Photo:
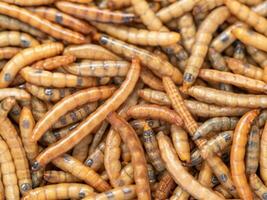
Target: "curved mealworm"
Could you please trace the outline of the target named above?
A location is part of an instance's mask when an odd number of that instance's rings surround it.
[[[265,184],[267,183],[267,158],[266,160],[267,156],[266,154],[267,144],[267,124],[266,122],[262,133],[260,144],[260,175],[262,179]]]
[[[64,69],[68,71],[70,73],[81,76],[106,77],[121,76],[126,76],[128,71],[130,67],[130,63],[126,61],[110,61],[106,60],[104,61],[100,61],[82,60],[82,61],[78,63],[74,63],[70,65],[65,66]]]
[[[39,42],[31,36],[26,33],[19,32],[15,31],[2,31],[0,34],[0,47],[11,46],[18,46],[23,48],[34,47],[39,45]]]
[[[211,190],[206,187],[202,186],[198,181],[193,178],[193,176],[188,173],[183,167],[181,163],[177,157],[175,151],[167,137],[161,132],[157,135],[158,142],[162,157],[166,165],[166,167],[174,179],[176,183],[180,185],[182,187],[187,191],[193,196],[198,199],[212,199],[216,200],[223,199]]]
[[[251,26],[257,31],[262,34],[267,35],[266,27],[267,25],[267,21],[266,19],[250,9],[250,8],[235,0],[224,0],[224,3],[232,14],[242,21]]]
[[[79,18],[84,19],[89,21],[93,21],[109,23],[127,23],[132,22],[135,18],[134,14],[120,12],[118,11],[114,12],[107,10],[101,10],[95,7],[91,7],[84,5],[67,2],[61,1],[59,1],[55,3],[55,4],[57,8],[64,12]]]
[[[260,199],[266,199],[267,193],[267,188],[256,174],[251,174],[249,177],[249,179],[250,185],[253,190]]]
[[[101,60],[121,60],[118,56],[109,51],[102,47],[98,45],[92,44],[85,44],[83,45],[75,45],[67,46],[64,50],[64,55],[68,54],[72,54],[73,55],[78,59],[82,59]]]
[[[72,30],[85,34],[91,34],[97,31],[96,30],[96,29],[87,23],[62,12],[54,8],[46,7],[37,7],[39,8],[34,7],[34,8],[27,9],[29,10],[40,17],[69,28]]]
[[[5,59],[9,59],[11,58],[21,51],[21,50],[20,48],[12,47],[3,47],[5,48],[0,48],[0,60]]]
[[[109,97],[114,92],[115,88],[116,87],[110,86],[102,86],[104,87],[99,87],[91,88],[79,91],[71,95],[64,98],[60,101],[50,110],[43,116],[41,120],[38,121],[33,131],[32,138],[33,141],[37,141],[42,135],[44,133],[62,116],[66,114],[67,112],[87,103],[96,101],[100,99],[105,99]]]
[[[259,113],[259,110],[252,110],[243,115],[236,126],[234,133],[233,139],[233,143],[231,149],[230,162],[230,166],[231,172],[233,179],[235,185],[239,196],[244,199],[253,199],[253,195],[251,190],[248,184],[245,173],[245,165],[244,161],[245,153],[245,149],[247,141],[247,135],[251,126],[251,124],[255,118],[256,118]]]
[[[180,40],[180,36],[178,33],[172,32],[166,32],[148,31],[144,29],[129,28],[125,26],[115,26],[106,24],[94,23],[92,24],[97,27],[99,30],[103,31],[111,36],[119,39],[128,43],[131,43],[137,45],[160,46],[164,46],[174,44]]]
[[[26,155],[28,159],[31,163],[38,154],[39,153],[39,149],[37,143],[33,142],[31,142],[32,132],[33,129],[35,125],[35,121],[32,115],[32,113],[29,107],[25,106],[24,106],[21,112],[19,122],[20,133],[22,141],[25,151]]]
[[[41,5],[50,4],[54,3],[55,0],[33,0],[35,1],[29,0],[3,0],[1,1],[5,2],[18,5],[21,6],[34,6]]]
[[[143,67],[141,71],[140,77],[143,82],[151,88],[157,90],[163,91],[164,89],[162,85],[162,84],[161,80],[154,75],[150,70],[144,67]]]
[[[60,184],[48,185],[41,187],[36,188],[30,191],[22,197],[22,200],[28,200],[35,199],[46,200],[55,198],[58,199],[72,199],[83,198],[94,193],[93,189],[89,186],[85,184],[71,183],[62,183]]]
[[[172,124],[177,124],[175,125],[180,126],[182,125],[182,121],[180,117],[172,110],[166,107],[156,105],[152,104],[150,104],[145,105],[136,105],[129,108],[127,112],[127,115],[134,118],[151,119],[158,119],[166,121]]]
[[[211,40],[213,32],[217,29],[219,25],[223,23],[226,18],[230,15],[228,9],[225,7],[219,7],[211,12],[203,22],[200,26],[196,34],[195,41],[195,42],[192,48],[192,52],[189,58],[185,69],[183,81],[183,89],[186,90],[191,86],[192,86],[196,79],[198,75],[200,69],[203,63],[205,57],[208,50],[208,46]]]
[[[253,65],[244,62],[237,59],[227,57],[225,60],[229,68],[235,73],[246,76],[247,77],[258,80],[263,80],[264,74],[262,69]]]
[[[151,199],[150,192],[150,190],[148,178],[148,174],[144,152],[141,144],[138,138],[138,137],[132,127],[122,118],[117,114],[113,112],[106,117],[108,121],[112,126],[115,131],[118,131],[123,141],[127,146],[129,149],[131,155],[131,159],[134,171],[134,178],[136,185],[136,191],[138,198],[143,199]],[[128,139],[131,138],[130,140]]]
[[[29,166],[23,146],[20,138],[14,126],[8,118],[6,117],[11,108],[15,103],[14,98],[13,100],[8,98],[7,99],[1,102],[0,117],[0,134],[7,144],[10,149],[12,157],[13,158],[16,170],[16,175],[17,175],[20,192],[23,194],[32,188],[32,182],[30,176]]]
[[[52,170],[50,171],[45,171],[43,176],[46,181],[50,183],[69,183],[80,182],[82,181],[71,174],[63,171],[58,171]]]
[[[259,64],[261,68],[265,68],[263,67],[267,66],[267,55],[266,53],[255,48],[250,46],[246,46],[248,47],[246,49],[249,54],[255,62]]]
[[[85,137],[84,140],[83,140],[74,147],[72,154],[73,157],[82,162],[86,159],[88,152],[90,142],[91,144],[92,139],[92,135],[89,135]]]
[[[84,163],[85,163],[86,166],[88,166],[95,171],[98,171],[102,166],[103,168],[104,162],[104,153],[106,142],[104,141],[100,143],[97,147],[87,158]]]
[[[16,75],[19,71],[20,70],[27,65],[32,63],[35,61],[45,58],[53,56],[60,53],[63,49],[63,45],[59,43],[51,43],[49,44],[45,44],[30,48],[25,49],[23,50],[15,56],[5,65],[0,74],[0,86],[1,88],[6,87],[13,81]],[[0,3],[0,8],[1,6],[1,1]]]
[[[249,133],[248,140],[246,148],[245,167],[246,165],[246,174],[255,174],[258,168],[260,151],[260,130],[257,125],[252,125],[251,129]]]
[[[128,200],[134,199],[138,194],[137,195],[136,188],[138,188],[134,185],[128,185],[126,186],[118,187],[100,194],[92,195],[84,198],[84,200],[106,200],[112,198],[119,200],[119,199]]]
[[[1,88],[0,91],[0,100],[1,100],[7,97],[13,97],[17,100],[23,101],[27,101],[30,100],[31,97],[29,93],[22,89],[12,88]]]
[[[160,172],[164,170],[165,168],[164,164],[161,158],[155,134],[153,130],[146,121],[144,124],[142,138],[145,149],[146,152],[149,160],[156,170],[156,171]]]
[[[132,56],[136,56],[140,59],[141,63],[145,65],[150,69],[161,75],[171,76],[173,80],[177,83],[181,83],[182,79],[182,77],[181,72],[167,61],[155,56],[155,55],[148,51],[137,47],[133,45],[127,44],[123,41],[117,40],[106,35],[101,35],[101,34],[96,36],[97,39],[99,43],[114,52],[120,54],[124,56],[128,59],[131,59]]]
[[[76,123],[80,121],[86,117],[90,114],[97,109],[98,105],[98,103],[96,102],[92,102],[80,107],[73,110],[60,117],[59,118],[52,126],[53,129],[56,129],[64,127],[69,125],[72,124]]]
[[[42,86],[47,87],[54,87],[58,88],[71,87],[89,87],[96,86],[96,79],[88,77],[88,78],[78,76],[74,75],[55,72],[45,71],[47,70],[36,69],[29,67],[25,67],[20,71],[20,75],[28,82],[33,84]]]
[[[62,66],[68,65],[72,63],[76,60],[76,58],[75,56],[70,54],[66,54],[66,55],[57,56],[49,58],[48,58],[44,60],[39,61],[31,65],[31,67],[41,69],[50,70],[48,71],[56,69]]]
[[[102,122],[111,111],[118,109],[119,106],[123,104],[123,103],[131,93],[134,89],[139,77],[140,71],[140,64],[138,59],[133,59],[131,67],[127,75],[125,80],[118,90],[113,93],[112,97],[105,101],[105,103],[100,106],[97,110],[86,118],[77,128],[72,131],[64,138],[60,140],[56,143],[50,146],[36,158],[36,163],[32,167],[33,169],[37,169],[43,166],[53,159],[62,154],[70,149],[82,140],[85,136],[89,134]]]
[[[45,101],[49,101],[56,102],[67,96],[71,95],[75,90],[76,89],[70,88],[46,88],[37,86],[32,84],[26,83],[25,86],[27,91],[31,93],[34,96],[40,99]]]
[[[65,171],[70,173],[80,179],[84,181],[88,184],[96,189],[96,190],[101,192],[109,190],[110,188],[109,184],[100,177],[100,175],[95,172],[95,171],[88,167],[83,164],[78,160],[69,155],[65,154],[64,155],[53,160],[52,163],[59,168]]]
[[[160,179],[155,191],[154,198],[158,200],[163,200],[168,198],[171,191],[175,186],[176,185],[174,180],[173,179],[171,175],[168,171],[165,171]]]
[[[180,127],[178,127],[174,125],[172,125],[171,128],[171,137],[176,151],[181,161],[190,162],[190,147],[187,133]]]
[[[238,121],[238,118],[234,117],[219,117],[215,118],[211,118],[199,126],[194,135],[191,139],[196,140],[202,137],[208,136],[207,135],[211,132],[220,132],[224,131],[233,130],[235,127]]]
[[[21,21],[27,23],[31,22],[28,24],[58,39],[61,39],[66,41],[70,43],[79,44],[85,43],[86,42],[86,38],[82,35],[69,29],[64,28],[56,24],[54,24],[45,19],[38,16],[34,14],[27,10],[27,9],[1,2],[0,5],[0,13],[12,17],[16,18]]]
[[[190,195],[190,194],[185,191],[179,186],[177,186],[173,192],[172,197],[171,195],[170,200],[188,200],[188,199]]]
[[[25,32],[37,37],[38,38],[44,38],[46,37],[45,33],[42,32],[37,29],[36,29],[29,25],[14,18],[9,17],[4,15],[0,15],[0,27],[4,29],[7,29],[16,31],[20,31]]]
[[[161,21],[165,23],[171,20],[171,19],[180,17],[184,14],[191,11],[195,5],[196,5],[199,0],[183,0],[181,1],[175,2],[170,5],[163,8],[159,11],[156,14],[156,15]]]

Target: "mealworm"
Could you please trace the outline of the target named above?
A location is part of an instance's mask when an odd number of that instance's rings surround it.
[[[262,69],[253,65],[249,64],[239,60],[232,58],[227,58],[225,59],[229,68],[235,73],[246,76],[247,77],[258,80],[263,80],[264,74]]]
[[[224,3],[232,14],[242,21],[243,21],[248,25],[252,26],[255,30],[262,34],[267,35],[266,28],[265,28],[267,25],[267,21],[266,19],[250,9],[250,8],[239,2],[234,0],[224,0]]]
[[[123,167],[120,173],[120,175],[116,181],[116,183],[115,184],[119,186],[128,185],[132,184],[134,181],[133,168],[131,163],[127,164],[124,168]]]
[[[14,99],[13,99],[8,98],[1,102],[0,117],[0,125],[1,123],[0,130],[0,134],[7,144],[10,149],[12,157],[13,158],[16,170],[16,174],[18,179],[19,188],[22,194],[31,189],[32,185],[30,174],[29,167],[25,152],[21,141],[15,128],[11,122],[6,116],[7,116],[7,114],[15,103]]]
[[[228,72],[229,70],[229,69],[226,65],[226,63],[224,57],[218,52],[213,48],[210,48],[208,53],[209,59],[212,65],[212,69],[213,68],[220,71],[224,71]]]
[[[43,102],[37,98],[36,97],[32,97],[31,100],[31,105],[33,116],[36,122],[37,121],[47,112],[47,107],[44,102]]]
[[[172,125],[171,128],[171,136],[176,152],[178,155],[181,161],[190,162],[190,147],[187,134],[181,127],[178,127],[174,125]]]
[[[255,48],[250,46],[247,46],[247,51],[253,59],[254,61],[260,65],[260,67],[265,68],[263,67],[267,66],[267,60],[266,62],[267,56],[267,54],[266,53]]]
[[[85,162],[84,162],[86,166],[88,166],[95,171],[98,171],[102,166],[103,168],[104,162],[104,153],[106,142],[104,141],[102,142],[101,142],[93,152],[86,158]]]
[[[267,110],[263,110],[257,118],[257,121],[256,125],[260,128],[262,128],[264,126],[267,119]]]
[[[52,126],[53,129],[56,129],[64,127],[69,125],[72,124],[76,123],[80,121],[96,110],[98,106],[98,103],[96,102],[91,102],[93,103],[89,103],[79,108],[75,109],[60,117]]]
[[[14,165],[10,151],[5,141],[0,138],[0,158],[1,170],[1,174],[4,186],[5,194],[5,198],[8,200],[16,199],[20,199],[20,195],[19,190],[17,183],[17,178],[15,170],[15,165]]]
[[[107,117],[108,122],[112,124],[113,129],[119,133],[121,137],[123,142],[126,144],[129,149],[131,155],[131,159],[134,171],[134,178],[136,185],[136,192],[139,199],[151,199],[150,192],[150,190],[148,178],[148,174],[144,152],[142,148],[142,146],[135,132],[131,126],[122,118],[117,114],[113,112],[113,113],[109,114]]]
[[[73,183],[62,183],[60,184],[47,185],[45,186],[36,188],[30,191],[24,196],[23,195],[22,200],[41,199],[39,200],[58,199],[77,199],[86,197],[86,196],[94,194],[93,189],[87,185],[83,184]]]
[[[250,185],[251,187],[258,197],[263,200],[266,199],[267,195],[267,188],[256,174],[251,174],[249,177]]]
[[[55,4],[57,8],[66,13],[82,19],[84,19],[88,21],[92,21],[108,23],[116,23],[114,24],[127,23],[132,22],[135,18],[134,14],[120,12],[118,11],[114,12],[107,10],[101,10],[95,7],[91,7],[84,5],[67,2],[61,1],[59,1],[55,3]]]
[[[174,44],[180,40],[180,36],[178,33],[172,32],[166,32],[148,31],[144,29],[129,28],[125,26],[115,26],[106,24],[94,23],[93,23],[99,30],[103,31],[111,36],[119,39],[125,42],[130,43],[137,45],[160,46],[164,46]]]
[[[96,190],[101,192],[106,191],[111,188],[110,187],[109,184],[100,177],[100,175],[95,172],[95,171],[81,163],[81,162],[69,155],[65,154],[64,155],[53,160],[52,163],[59,168],[65,171],[70,173],[76,177],[84,181],[91,186],[96,189]]]
[[[166,167],[174,179],[176,183],[180,185],[183,188],[195,198],[200,199],[212,199],[216,200],[223,199],[211,190],[206,187],[202,185],[196,180],[195,180],[193,176],[186,171],[177,157],[175,151],[167,137],[161,132],[157,135],[158,142],[162,157],[166,165]]]
[[[57,156],[62,154],[70,149],[78,143],[87,135],[91,133],[106,117],[111,111],[115,110],[124,102],[134,89],[135,85],[138,80],[140,72],[140,65],[139,60],[133,59],[131,67],[127,75],[125,80],[118,90],[115,91],[111,98],[105,101],[105,103],[101,105],[98,109],[86,118],[77,128],[72,131],[64,138],[60,140],[55,144],[51,145],[36,158],[36,163],[32,167],[33,169],[37,169],[43,166]]]
[[[266,163],[267,163],[266,159],[267,155],[266,154],[267,144],[266,139],[267,129],[267,125],[266,122],[262,133],[260,144],[260,174],[262,179],[265,184],[267,183],[267,168]]]
[[[118,187],[100,194],[92,195],[84,198],[84,200],[108,200],[112,198],[118,200],[130,200],[135,198],[138,194],[137,191],[136,193],[137,187],[134,185],[128,185],[126,186]]]
[[[22,141],[25,151],[27,157],[30,162],[32,162],[39,152],[39,149],[37,143],[33,142],[31,142],[32,131],[35,125],[35,121],[32,115],[32,113],[29,107],[25,106],[24,106],[21,112],[20,117],[19,123],[20,133]]]
[[[214,105],[207,104],[197,101],[189,100],[185,100],[185,104],[186,106],[192,114],[202,117],[211,118],[211,117],[236,116],[240,116],[244,114],[244,113],[248,111],[249,110],[245,108],[231,107],[221,107]],[[145,99],[146,101],[160,105],[170,106],[171,104],[169,97],[164,93],[159,91],[148,89],[143,89],[138,91],[139,96]]]
[[[19,124],[19,120],[21,112],[21,107],[17,104],[19,103],[15,103],[15,104],[10,111],[8,115],[9,115],[10,118],[18,124]]]
[[[201,155],[203,159],[205,159],[213,155],[214,154],[220,153],[224,151],[225,149],[231,145],[233,136],[233,131],[224,131],[226,132],[222,132],[208,140],[206,144],[202,147],[201,148]]]
[[[40,5],[51,4],[56,0],[34,0],[36,1],[28,0],[3,0],[1,1],[5,2],[18,5],[21,6],[35,6]]]
[[[80,182],[82,181],[71,174],[63,171],[58,171],[52,170],[50,171],[45,171],[43,176],[46,181],[50,183],[69,183]]]
[[[49,57],[53,56],[60,53],[63,49],[63,45],[59,43],[51,43],[49,44],[45,44],[30,48],[25,49],[23,50],[15,56],[5,65],[0,74],[0,86],[1,88],[6,87],[12,82],[17,74],[21,69],[29,64],[33,63],[35,61]],[[1,1],[0,3],[0,8],[1,6]]]
[[[41,18],[27,10],[27,9],[1,2],[0,5],[0,13],[8,16],[13,17],[32,26],[58,39],[61,39],[70,43],[79,44],[85,43],[86,42],[86,38],[82,35],[69,29],[64,28],[56,24],[54,24],[43,18]]]
[[[147,153],[148,159],[157,171],[160,172],[164,170],[165,168],[164,164],[161,158],[157,143],[156,136],[154,132],[147,122],[144,123],[142,138],[146,153]]]
[[[170,200],[188,200],[188,199],[190,195],[190,194],[185,191],[179,186],[177,186],[173,192],[172,197],[171,195]]]
[[[162,84],[161,80],[154,75],[150,70],[146,68],[142,68],[140,76],[141,80],[147,85],[151,88],[154,88],[152,89],[163,91],[164,89],[162,85]]]
[[[88,77],[88,78],[78,76],[74,75],[55,72],[45,71],[47,70],[36,69],[29,67],[25,67],[20,71],[20,75],[28,82],[37,85],[47,87],[54,87],[58,88],[71,87],[89,87],[96,86],[96,79]]]
[[[189,13],[187,13],[180,17],[178,21],[178,25],[180,32],[182,40],[183,41],[181,41],[185,48],[188,52],[191,52],[193,44],[195,39],[196,29],[192,15]],[[182,2],[181,0],[180,2]],[[184,2],[186,2],[185,0]]]
[[[91,88],[79,91],[71,95],[64,98],[60,101],[50,110],[43,116],[41,120],[38,121],[33,131],[32,137],[33,141],[37,141],[42,135],[44,133],[62,116],[64,116],[67,112],[87,103],[96,101],[100,99],[105,99],[109,97],[114,91],[116,87],[104,86],[103,87],[99,87]]]
[[[211,12],[203,22],[200,26],[196,34],[195,41],[195,42],[192,48],[192,52],[190,57],[189,58],[185,69],[183,81],[183,89],[186,90],[191,86],[192,86],[196,79],[198,75],[198,74],[208,50],[208,46],[211,41],[213,32],[217,29],[219,25],[223,23],[226,18],[230,15],[229,12],[226,7],[219,7]]]
[[[29,93],[22,89],[12,88],[1,88],[0,91],[0,100],[1,100],[7,97],[13,97],[17,100],[23,101],[27,101],[30,100],[31,97]]]
[[[155,193],[154,198],[158,200],[163,200],[168,198],[171,191],[175,186],[176,185],[174,180],[173,179],[171,175],[168,171],[165,171],[159,181],[159,183],[156,189]]]
[[[207,162],[203,161],[201,166],[200,169],[198,176],[198,179],[199,183],[203,185],[203,186],[210,187],[212,183],[211,184],[212,176],[212,171],[210,167]]]
[[[235,47],[233,57],[236,59],[242,60],[246,61],[245,54],[245,49],[244,44],[243,44],[239,41],[237,41],[235,45]],[[235,28],[231,31],[234,33],[235,33],[238,28],[239,30],[239,27]],[[236,34],[234,34],[235,36],[236,38]]]
[[[245,173],[245,165],[244,161],[245,153],[245,149],[247,141],[247,135],[251,126],[251,124],[255,118],[256,118],[259,113],[259,110],[253,110],[248,112],[244,115],[242,117],[237,124],[234,133],[233,139],[233,143],[231,149],[230,162],[230,166],[232,177],[238,193],[241,198],[246,199],[253,199],[253,195],[251,190],[248,184]]]
[[[258,33],[246,28],[242,27],[235,27],[232,31],[235,37],[247,45],[249,45],[261,50],[265,51],[266,53],[267,49],[263,44],[267,42],[267,38],[261,34]]]
[[[9,59],[11,58],[21,51],[21,50],[20,48],[12,47],[3,47],[5,48],[0,48],[0,60],[5,59]]]
[[[122,55],[128,59],[131,59],[132,56],[135,56],[139,58],[142,64],[143,64],[153,71],[157,72],[158,74],[163,75],[170,76],[177,83],[181,83],[182,79],[182,76],[180,71],[176,68],[175,68],[167,61],[155,56],[155,55],[144,49],[139,48],[133,45],[127,44],[125,42],[109,37],[111,36],[103,35],[98,35],[97,38],[98,42],[112,51],[121,55]]]
[[[141,135],[142,133],[145,122],[148,123],[148,124],[152,129],[157,128],[159,128],[161,124],[162,123],[158,120],[154,120],[148,119],[149,120],[135,119],[137,120],[133,120],[129,122],[130,124],[135,130],[138,135]]]
[[[102,47],[94,44],[86,44],[82,45],[75,45],[67,46],[64,50],[64,54],[70,54],[74,55],[77,59],[83,59],[100,60],[113,60],[113,61],[117,60],[121,60],[118,56],[109,51]]]
[[[186,13],[191,11],[195,5],[196,5],[199,0],[183,0],[181,1],[175,2],[170,5],[163,8],[159,11],[156,14],[156,15],[161,21],[165,23],[171,20],[172,19],[180,17]]]
[[[40,17],[46,19],[50,21],[61,25],[71,29],[78,32],[85,34],[91,34],[95,32],[96,31],[94,27],[93,27],[87,23],[62,12],[54,8],[44,7],[37,7],[39,8],[33,7],[35,8],[30,8],[29,10]]]
[[[234,117],[218,117],[216,118],[211,118],[203,123],[204,124],[200,125],[194,134],[195,135],[191,138],[194,140],[196,140],[202,137],[208,136],[207,135],[211,132],[220,132],[224,131],[233,130],[235,127],[238,121],[238,118]]]
[[[121,147],[121,153],[122,155],[121,156],[124,163],[127,163],[131,161],[131,156],[128,148],[126,144],[124,143],[122,143],[120,149]]]
[[[125,61],[106,61],[108,60],[102,61],[98,61],[84,60],[78,63],[74,63],[70,65],[65,66],[64,69],[68,71],[70,73],[76,75],[83,76],[102,77],[103,77],[126,76],[128,71],[130,67],[130,63]]]
[[[19,32],[15,31],[2,31],[0,34],[0,47],[11,46],[18,46],[23,48],[34,47],[39,45],[39,42],[31,36],[26,33]]]
[[[257,172],[259,160],[260,150],[260,130],[257,125],[252,125],[250,132],[249,131],[248,142],[246,148],[245,167],[246,165],[246,174],[253,174]]]
[[[4,15],[0,15],[0,27],[4,29],[7,29],[16,31],[20,31],[28,33],[39,38],[44,38],[46,37],[45,33],[42,32],[37,29],[36,29],[29,25],[14,18],[9,17]]]
[[[182,121],[180,117],[172,110],[169,109],[169,108],[152,104],[148,104],[146,105],[138,105],[130,107],[127,112],[127,115],[134,118],[151,119],[158,119],[166,121],[172,124],[176,124],[178,127],[182,125]]]
[[[90,135],[89,135],[88,136],[83,139],[85,140],[83,140],[79,143],[73,148],[72,156],[82,162],[86,159],[88,153],[89,145],[90,144],[92,140],[92,136]]]
[[[62,66],[68,65],[72,63],[76,60],[76,58],[75,56],[70,54],[65,54],[67,55],[62,55],[49,58],[39,61],[31,65],[31,67],[35,68],[48,70],[48,71],[56,69]]]
[[[46,88],[37,86],[32,84],[26,83],[25,86],[27,91],[31,93],[34,96],[40,99],[45,101],[49,101],[56,102],[67,96],[71,95],[75,90],[76,89],[70,88]]]
[[[108,8],[113,9],[111,10],[119,9],[125,7],[127,7],[131,5],[131,0],[108,0],[107,4]]]

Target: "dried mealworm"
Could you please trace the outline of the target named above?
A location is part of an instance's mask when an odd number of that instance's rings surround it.
[[[171,175],[168,171],[165,171],[159,181],[159,183],[156,189],[155,193],[154,198],[158,200],[164,200],[168,198],[170,194],[172,189],[174,188],[176,184]]]
[[[52,170],[50,171],[45,171],[43,176],[46,181],[50,183],[69,183],[80,182],[82,181],[71,174],[63,171],[58,171]]]

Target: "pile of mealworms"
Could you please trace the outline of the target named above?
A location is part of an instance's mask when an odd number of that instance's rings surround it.
[[[107,200],[195,200],[221,200],[226,199],[267,200],[267,0],[0,0],[0,200],[58,200],[62,199]]]

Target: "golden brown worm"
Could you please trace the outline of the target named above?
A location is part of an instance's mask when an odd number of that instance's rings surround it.
[[[51,170],[49,171],[45,171],[43,176],[46,181],[50,183],[69,183],[80,182],[82,181],[71,174],[63,171],[59,171]]]
[[[92,139],[92,135],[89,135],[85,137],[84,140],[83,140],[74,147],[72,154],[72,156],[82,162],[84,162],[86,158],[88,153],[89,145],[91,143]]]
[[[18,5],[21,6],[35,6],[40,5],[51,4],[55,2],[55,0],[3,0],[1,1],[5,2]]]
[[[11,58],[21,51],[21,50],[20,48],[12,47],[3,47],[5,48],[0,48],[0,60],[5,59],[9,59]]]

